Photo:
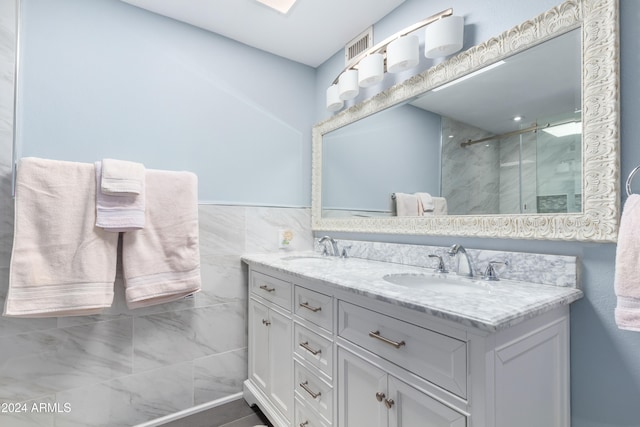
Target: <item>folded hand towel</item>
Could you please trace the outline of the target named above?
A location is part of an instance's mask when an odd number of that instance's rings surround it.
[[[125,196],[142,194],[145,182],[145,169],[143,165],[139,163],[127,161],[111,159],[102,159],[102,176],[100,186],[101,191],[106,194],[117,196]]]
[[[615,311],[615,321],[620,329],[640,331],[640,195],[632,194],[628,198],[624,206],[618,236],[615,270],[614,287],[617,298],[617,305]]]
[[[175,172],[146,170],[146,212],[145,228],[134,233],[123,233],[123,268],[126,290],[126,299],[129,309],[159,304],[179,299],[200,290],[201,285],[199,247],[197,177],[190,172]]]
[[[116,273],[117,235],[95,227],[95,198],[96,185],[94,165],[34,158],[22,158],[18,164],[16,183],[14,237],[10,269],[10,282],[4,310],[4,316],[29,317],[42,317],[96,314],[112,303],[114,282]]]
[[[111,232],[123,232],[137,230],[144,228],[145,222],[145,188],[143,184],[141,191],[139,195],[122,193],[118,196],[111,194],[104,193],[100,188],[100,184],[103,179],[104,170],[100,161],[95,162],[95,178],[97,183],[96,194],[96,220],[95,225]]]
[[[414,194],[400,193],[395,193],[396,197],[396,212],[397,216],[417,216],[421,214],[418,197]]]
[[[434,204],[433,197],[428,193],[420,192],[415,194],[418,198],[421,216],[425,212],[433,212],[434,208]]]

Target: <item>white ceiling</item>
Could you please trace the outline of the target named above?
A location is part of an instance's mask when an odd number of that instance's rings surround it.
[[[368,27],[378,21],[405,0],[298,0],[286,16],[254,0],[122,0],[128,3],[148,10],[222,35],[242,43],[315,68],[327,60]]]

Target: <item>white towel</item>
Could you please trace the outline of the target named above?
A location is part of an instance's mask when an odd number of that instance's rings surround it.
[[[396,216],[417,216],[421,215],[421,211],[418,198],[415,194],[399,193],[395,193],[396,197]]]
[[[436,215],[447,215],[448,213],[447,201],[446,198],[442,197],[433,197],[434,207],[434,211],[432,212]]]
[[[617,305],[615,309],[615,321],[620,329],[640,331],[640,195],[632,194],[628,198],[624,206],[619,230],[616,255],[614,287],[617,298]]]
[[[188,172],[175,172],[146,170],[146,212],[145,229],[123,234],[123,268],[126,290],[126,299],[129,309],[159,304],[179,299],[200,290],[201,286],[199,250],[197,176]]]
[[[95,163],[95,179],[98,184],[96,190],[96,226],[111,232],[123,232],[137,230],[144,228],[145,222],[145,186],[140,187],[140,194],[122,193],[118,196],[111,194],[104,193],[100,188],[100,184],[104,179],[104,171],[102,163],[99,161]]]
[[[414,194],[418,197],[420,212],[421,215],[427,212],[434,212],[434,201],[432,196],[429,193],[419,192]]]
[[[95,314],[112,304],[113,297],[113,286],[116,274],[117,234],[107,232],[95,226],[95,195],[96,185],[94,165],[34,158],[22,158],[18,164],[16,184],[14,238],[10,270],[10,282],[4,310],[4,316],[29,317],[45,317]]]
[[[145,182],[145,167],[140,163],[111,159],[102,159],[102,176],[100,186],[101,191],[106,194],[117,196],[126,196],[142,194]]]

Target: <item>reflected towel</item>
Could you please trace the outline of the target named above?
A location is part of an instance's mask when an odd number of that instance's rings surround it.
[[[18,165],[16,181],[14,239],[10,270],[10,282],[4,310],[4,316],[29,317],[46,317],[96,314],[112,304],[113,297],[113,286],[116,274],[117,234],[107,232],[95,226],[95,197],[96,185],[94,165],[34,158],[22,158]]]
[[[123,268],[126,290],[126,300],[129,308],[137,308],[159,304],[179,299],[200,290],[201,285],[198,234],[198,210],[197,177],[193,173],[146,170],[146,201],[145,228],[136,232],[123,234]]]
[[[418,198],[420,210],[420,214],[423,214],[425,212],[433,212],[435,207],[433,197],[429,193],[419,192],[415,194]]]
[[[446,198],[442,197],[433,197],[434,205],[434,209],[433,213],[436,215],[447,215],[448,213],[447,201]]]
[[[615,320],[620,329],[640,331],[640,195],[632,194],[628,198],[624,206],[619,230],[616,255],[614,287],[617,298],[617,305],[615,309]]]
[[[421,212],[418,198],[415,194],[399,193],[395,193],[396,197],[396,216],[417,216],[421,215]]]
[[[144,192],[145,176],[145,167],[140,163],[111,159],[102,159],[102,176],[100,184],[100,188],[103,193],[115,196],[123,196],[140,195]]]
[[[111,232],[123,232],[137,230],[144,228],[145,222],[145,189],[144,184],[140,189],[140,194],[121,193],[117,196],[105,193],[100,189],[100,184],[104,179],[104,171],[102,163],[101,161],[95,162],[95,175],[97,184],[96,195],[96,226]]]

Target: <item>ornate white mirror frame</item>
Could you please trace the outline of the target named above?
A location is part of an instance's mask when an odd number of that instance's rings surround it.
[[[556,7],[499,35],[376,95],[314,126],[312,131],[313,145],[312,188],[312,229],[317,230],[351,232],[531,239],[597,241],[616,241],[619,221],[620,189],[619,180],[619,49],[618,0],[568,0]],[[324,134],[414,97],[441,85],[576,28],[582,29],[582,110],[583,124],[582,147],[582,186],[583,208],[581,213],[556,214],[456,215],[413,217],[376,217],[322,218],[322,143]]]

